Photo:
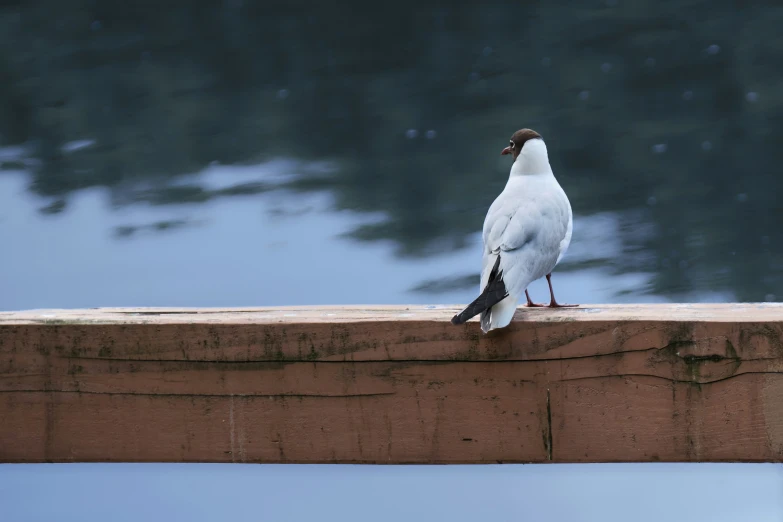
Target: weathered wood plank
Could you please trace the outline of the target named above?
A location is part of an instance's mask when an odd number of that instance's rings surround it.
[[[226,310],[113,309],[0,312],[0,462],[79,461],[439,463],[674,461],[783,461],[783,306],[754,304],[705,305],[584,306],[577,309],[521,309],[509,328],[483,336],[474,320],[457,328],[448,322],[457,307],[345,307]]]

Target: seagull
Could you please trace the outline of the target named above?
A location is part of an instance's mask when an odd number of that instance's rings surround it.
[[[483,227],[483,254],[479,296],[450,321],[457,326],[480,314],[481,329],[484,333],[507,326],[511,322],[521,296],[525,295],[528,307],[547,307],[554,308],[578,306],[557,303],[552,287],[551,273],[567,251],[572,235],[572,210],[567,196],[555,177],[549,162],[545,141],[538,132],[526,128],[513,133],[508,146],[502,150],[501,155],[511,154],[514,159],[506,186],[489,208]],[[550,292],[550,305],[534,304],[526,289],[530,283],[546,276]]]

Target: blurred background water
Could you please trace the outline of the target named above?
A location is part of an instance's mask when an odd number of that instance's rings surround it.
[[[498,154],[518,127],[533,127],[546,138],[554,171],[570,197],[575,215],[573,247],[553,277],[559,300],[575,303],[670,301],[777,301],[783,294],[783,209],[778,201],[783,135],[782,7],[768,1],[749,7],[732,1],[619,1],[447,4],[429,1],[317,3],[231,0],[167,3],[144,0],[123,3],[92,0],[5,0],[0,11],[0,310],[46,307],[139,306],[228,306],[389,303],[465,303],[476,294],[480,259],[480,228],[487,208],[506,182],[511,160]],[[535,300],[546,300],[545,281],[530,287]],[[25,472],[4,466],[0,474],[13,482]],[[781,486],[759,471],[755,484]],[[771,512],[783,517],[778,497]]]
[[[554,279],[564,302],[683,301],[773,301],[783,294],[783,211],[776,197],[783,180],[776,170],[783,156],[783,70],[778,66],[783,39],[776,37],[783,9],[772,4],[745,10],[733,2],[619,2],[444,5],[434,2],[344,2],[340,8],[314,2],[268,3],[198,0],[184,5],[142,1],[120,4],[91,1],[5,1],[0,8],[0,268],[0,309],[129,305],[181,306],[465,302],[477,291],[480,231],[486,209],[507,180],[511,160],[498,154],[519,127],[539,129],[547,141],[555,174],[570,196],[576,217],[573,246]],[[546,298],[541,281],[533,294]]]

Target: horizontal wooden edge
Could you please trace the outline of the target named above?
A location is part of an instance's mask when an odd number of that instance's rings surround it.
[[[456,327],[449,322],[459,306],[354,306],[221,309],[126,308],[78,310],[33,310],[0,314],[0,462],[234,462],[277,463],[432,464],[582,462],[780,462],[783,452],[783,304],[721,304],[585,305],[575,309],[520,309],[510,327],[483,336],[476,320]]]
[[[266,466],[290,465],[348,465],[371,466],[476,466],[499,465],[511,466],[516,465],[545,465],[550,466],[569,465],[604,464],[612,465],[625,464],[782,464],[783,459],[756,458],[704,459],[688,459],[678,458],[655,460],[620,459],[572,460],[527,460],[503,459],[493,460],[460,459],[452,460],[421,460],[417,459],[388,461],[379,459],[358,460],[340,459],[327,461],[319,458],[311,460],[247,460],[237,461],[229,459],[189,459],[184,461],[180,458],[158,459],[108,460],[104,458],[81,458],[77,459],[67,458],[37,459],[4,459],[0,454],[0,466],[19,464],[242,464]]]
[[[329,306],[256,307],[234,308],[104,308],[80,309],[40,309],[0,312],[0,325],[59,324],[279,324],[378,322],[449,322],[452,316],[461,310],[461,305],[337,305]],[[514,322],[550,323],[555,322],[640,321],[752,322],[783,322],[783,303],[667,303],[663,304],[583,304],[575,308],[552,309],[518,307]]]

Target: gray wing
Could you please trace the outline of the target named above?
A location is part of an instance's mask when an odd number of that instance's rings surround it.
[[[552,270],[560,255],[561,246],[569,231],[570,205],[558,193],[529,198],[511,197],[507,194],[503,194],[492,204],[485,220],[483,233],[484,245],[484,256],[482,272],[482,289],[497,256],[501,257],[500,267],[509,292],[522,292],[525,288],[515,288],[519,286],[526,287],[530,281],[543,276],[540,272]]]

